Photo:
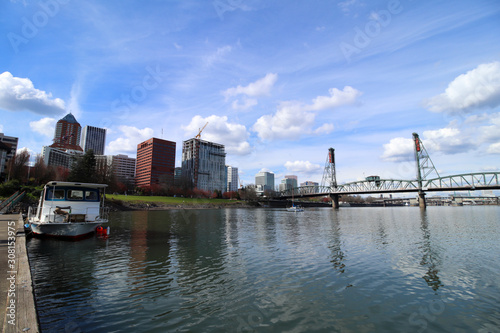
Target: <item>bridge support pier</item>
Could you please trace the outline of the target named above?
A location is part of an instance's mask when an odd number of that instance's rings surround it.
[[[337,194],[330,194],[330,196],[332,203],[332,208],[335,209],[339,209],[339,195]]]
[[[425,194],[426,196],[425,192],[421,191],[419,193],[418,191],[419,201],[419,207],[422,209],[426,209],[426,203]]]

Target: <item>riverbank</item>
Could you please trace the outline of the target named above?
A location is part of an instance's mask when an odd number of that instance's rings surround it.
[[[114,194],[106,196],[106,204],[114,211],[147,210],[158,210],[181,209],[209,209],[232,208],[252,208],[261,206],[257,203],[250,203],[246,201],[239,200],[219,199],[210,199],[190,198],[176,197],[154,196],[136,196],[118,195]]]

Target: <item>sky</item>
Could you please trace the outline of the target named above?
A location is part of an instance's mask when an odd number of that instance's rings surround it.
[[[176,167],[181,165],[182,141],[193,137],[208,122],[200,138],[226,145],[226,164],[239,168],[242,184],[252,184],[258,171],[273,171],[277,185],[285,175],[297,175],[299,183],[307,180],[321,182],[329,146],[334,148],[338,184],[353,181],[372,175],[394,179],[416,179],[412,133],[417,132],[441,176],[484,171],[500,171],[500,2],[483,0],[418,1],[406,0],[285,1],[237,0],[178,1],[90,0],[10,0],[0,2],[0,132],[19,138],[19,148],[27,148],[34,156],[53,141],[55,123],[70,111],[82,126],[90,125],[107,129],[105,155],[125,154],[135,158],[137,144],[154,136],[177,143]]]

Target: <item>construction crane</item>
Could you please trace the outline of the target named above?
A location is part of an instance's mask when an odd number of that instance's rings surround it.
[[[201,138],[201,134],[204,129],[208,124],[208,122],[206,122],[206,123],[200,130],[199,128],[199,132],[195,137],[196,139],[200,139]]]

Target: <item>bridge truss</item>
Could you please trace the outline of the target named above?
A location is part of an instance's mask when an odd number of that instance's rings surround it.
[[[385,179],[357,181],[343,184],[337,184],[335,189],[329,186],[305,186],[288,189],[284,191],[278,192],[278,197],[285,199],[293,197],[309,197],[326,196],[331,194],[340,195],[374,194],[381,193],[414,192],[425,191],[449,191],[472,190],[487,190],[500,189],[500,172],[484,172],[482,173],[474,173],[454,175],[429,179],[422,182],[422,188],[420,188],[418,180],[407,180]]]

